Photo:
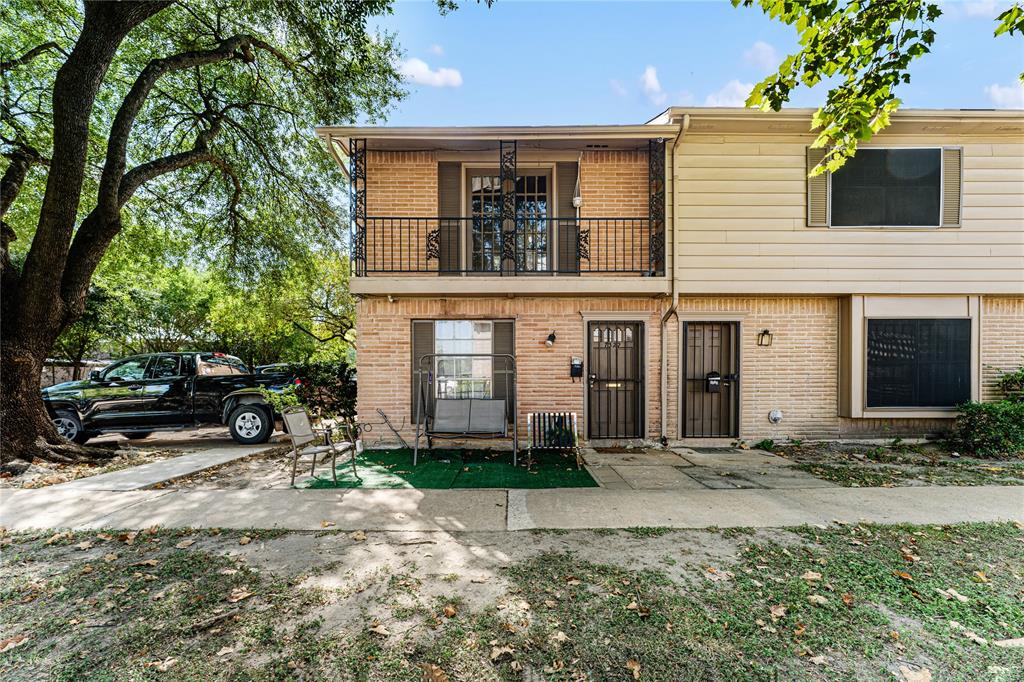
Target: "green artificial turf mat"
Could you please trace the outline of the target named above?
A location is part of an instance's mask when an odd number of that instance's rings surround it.
[[[535,455],[533,467],[527,472],[522,455],[518,468],[512,465],[511,453],[486,450],[443,450],[421,451],[418,466],[412,467],[412,451],[407,449],[394,450],[366,450],[357,459],[359,479],[353,477],[350,464],[337,466],[337,487],[329,474],[321,473],[307,486],[312,488],[402,488],[439,489],[478,488],[524,488],[597,487],[596,483],[585,469],[577,469],[574,455],[557,452],[546,452]]]

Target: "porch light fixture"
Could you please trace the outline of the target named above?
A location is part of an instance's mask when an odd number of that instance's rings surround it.
[[[770,347],[772,344],[773,336],[769,329],[765,329],[759,333],[757,337],[757,345],[763,347]]]
[[[553,330],[546,338],[545,345],[549,347],[553,346],[556,340],[556,335]]]

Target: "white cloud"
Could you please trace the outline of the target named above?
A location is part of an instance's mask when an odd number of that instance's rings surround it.
[[[628,92],[624,85],[620,81],[616,79],[610,79],[609,82],[609,86],[613,94],[618,97],[622,97],[627,96]]]
[[[717,91],[708,95],[705,100],[705,106],[720,107],[743,107],[747,98],[753,89],[753,83],[742,83],[734,78]]]
[[[763,71],[768,71],[776,69],[780,63],[780,59],[776,50],[771,44],[761,41],[756,41],[749,49],[744,52],[743,58],[749,64]]]
[[[461,87],[463,80],[460,72],[456,69],[441,67],[435,70],[422,60],[417,58],[410,58],[401,62],[398,67],[399,73],[406,79],[418,84],[433,87]]]
[[[656,105],[663,105],[667,100],[667,95],[662,88],[658,78],[655,66],[648,65],[643,72],[640,78],[641,88],[651,102]]]
[[[996,84],[989,85],[984,88],[986,94],[996,108],[1005,109],[1024,109],[1024,85],[1018,82],[1007,86]]]
[[[444,47],[436,43],[429,46],[428,50],[432,55],[440,56],[444,54]]]
[[[999,14],[995,0],[973,0],[964,3],[963,7],[967,16],[972,17],[978,17],[993,18]]]

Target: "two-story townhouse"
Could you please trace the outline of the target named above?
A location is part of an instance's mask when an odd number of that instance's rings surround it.
[[[351,177],[352,293],[357,297],[358,396],[360,417],[374,419],[379,408],[411,438],[415,416],[439,397],[505,398],[524,432],[527,413],[570,410],[580,416],[582,437],[593,440],[917,435],[942,430],[963,400],[995,397],[994,377],[1024,360],[1024,113],[980,111],[904,111],[838,173],[806,177],[822,152],[810,148],[809,109],[770,114],[741,109],[671,108],[644,125],[610,126],[463,128],[321,128],[318,132]],[[514,374],[504,356],[514,356]]]

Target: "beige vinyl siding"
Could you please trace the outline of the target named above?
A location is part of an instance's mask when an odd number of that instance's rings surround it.
[[[807,205],[807,148],[814,136],[722,135],[686,133],[675,151],[672,186],[675,218],[675,273],[681,293],[841,294],[846,293],[1024,293],[1024,145],[1007,138],[984,138],[947,136],[879,136],[870,146],[962,147],[962,194],[960,227],[924,228],[843,228],[809,227]]]

